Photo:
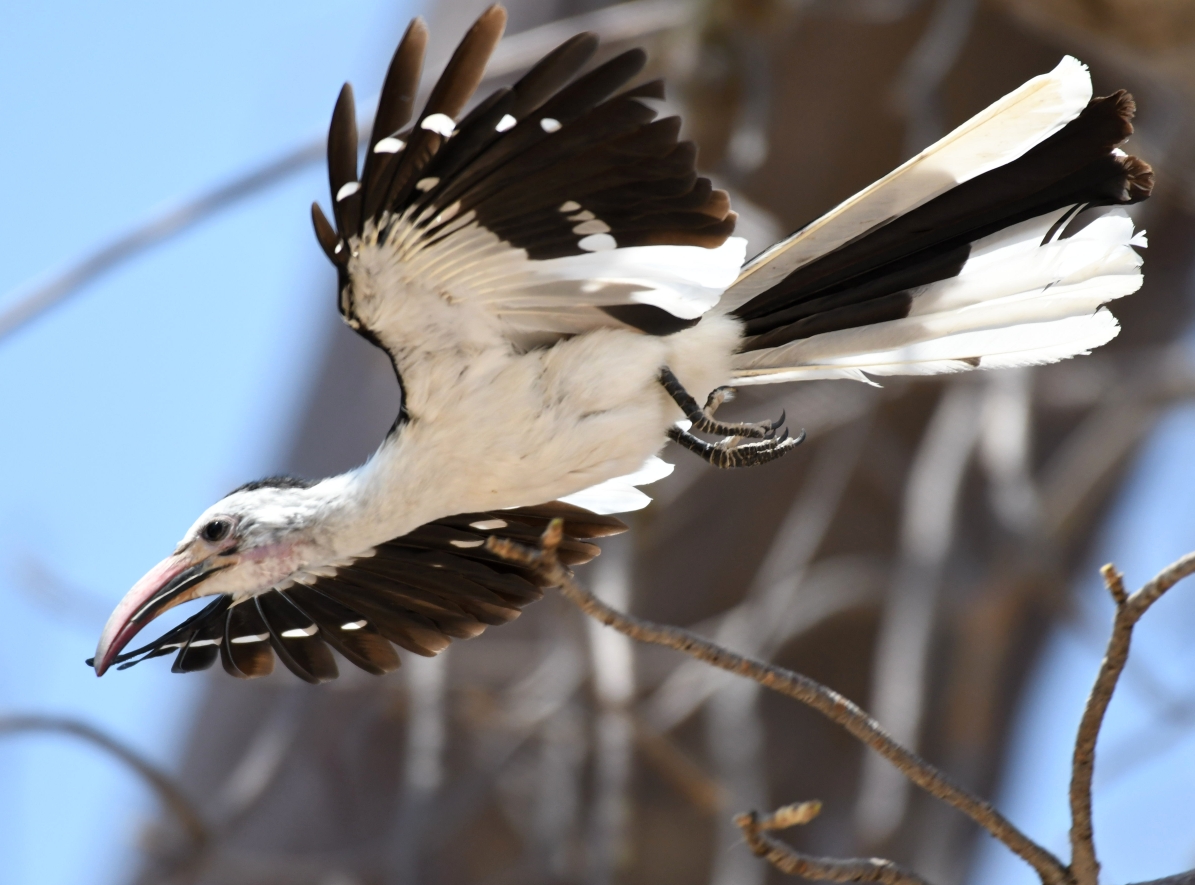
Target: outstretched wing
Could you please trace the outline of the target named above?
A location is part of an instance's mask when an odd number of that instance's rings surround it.
[[[498,89],[462,116],[505,25],[505,12],[495,5],[485,12],[462,41],[422,110],[409,127],[427,33],[419,19],[409,27],[391,63],[359,175],[352,91],[346,84],[333,115],[327,150],[336,229],[315,205],[312,212],[318,237],[330,260],[340,269],[340,310],[348,323],[395,358],[410,327],[402,302],[420,291],[466,309],[453,334],[465,335],[473,323],[523,349],[602,327],[631,327],[649,334],[670,334],[695,323],[739,272],[746,242],[730,238],[735,220],[727,195],[695,173],[696,147],[678,140],[680,118],[658,119],[650,104],[665,95],[660,81],[623,89],[641,71],[647,56],[635,48],[577,77],[597,49],[597,37],[585,33],[566,41],[511,87]]]
[[[339,673],[331,648],[359,668],[378,675],[395,670],[401,663],[392,644],[426,657],[439,653],[455,638],[470,638],[517,617],[524,606],[541,598],[545,586],[537,572],[494,556],[484,547],[488,536],[534,545],[552,518],[564,519],[564,537],[559,548],[560,560],[568,566],[587,562],[601,552],[590,540],[626,531],[622,521],[557,501],[545,505],[486,513],[464,514],[441,519],[341,563],[298,573],[266,593],[234,604],[230,597],[222,595],[197,614],[145,646],[118,656],[119,670],[147,659],[175,653],[174,673],[208,669],[219,659],[227,672],[242,679],[263,676],[273,671],[275,654],[297,677],[312,683],[331,681]]]
[[[1115,337],[1119,325],[1102,304],[1135,291],[1141,284],[1139,248],[1146,243],[1122,209],[1100,214],[1089,208],[1135,203],[1148,197],[1154,180],[1149,165],[1116,149],[1132,133],[1133,100],[1124,92],[1093,100],[1088,72],[1078,61],[1067,56],[1051,73],[1034,78],[865,190],[749,263],[719,305],[744,321],[746,337],[736,363],[736,383],[745,384],[828,377],[932,373],[1046,363],[1089,351]]]

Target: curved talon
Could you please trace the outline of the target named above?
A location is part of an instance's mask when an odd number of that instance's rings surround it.
[[[724,469],[755,466],[778,459],[798,446],[805,438],[804,430],[797,438],[790,438],[786,430],[781,438],[742,443],[736,443],[733,437],[725,439],[718,443],[709,443],[673,425],[668,432],[669,438],[693,452],[713,466]]]
[[[756,439],[769,439],[773,437],[776,430],[784,424],[784,414],[777,421],[724,423],[714,419],[712,411],[708,405],[706,409],[699,413],[700,417],[692,420],[692,429],[702,432],[726,436]]]
[[[684,413],[691,425],[684,429],[675,425],[667,431],[669,437],[716,467],[725,468],[753,466],[775,460],[794,448],[804,440],[804,430],[796,440],[791,439],[784,425],[786,418],[785,410],[776,421],[731,423],[718,422],[714,417],[715,411],[735,394],[733,387],[719,387],[709,394],[704,408],[700,408],[669,368],[665,366],[660,369],[660,383]],[[719,443],[710,443],[697,437],[689,430],[723,436]],[[778,430],[782,430],[781,436],[776,436]]]

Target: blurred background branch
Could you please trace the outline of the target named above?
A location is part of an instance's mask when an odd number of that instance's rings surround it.
[[[119,760],[147,784],[176,818],[191,844],[190,851],[195,854],[202,852],[210,843],[211,832],[198,810],[174,780],[129,747],[95,727],[71,718],[40,715],[10,715],[0,716],[0,736],[47,733],[70,735],[100,749]]]

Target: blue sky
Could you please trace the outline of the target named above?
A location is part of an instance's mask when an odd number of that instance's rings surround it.
[[[0,710],[69,713],[100,725],[167,767],[172,764],[202,679],[172,676],[164,666],[145,666],[97,680],[85,666],[105,614],[132,583],[169,550],[200,511],[234,485],[272,470],[301,389],[319,354],[318,323],[329,319],[334,278],[311,233],[307,206],[314,197],[327,202],[324,170],[316,167],[127,265],[0,345],[0,399],[5,417],[0,443],[0,593],[6,617],[6,642],[0,646]],[[0,294],[9,292],[73,259],[169,203],[188,197],[323,131],[341,82],[352,79],[361,97],[373,95],[395,42],[416,4],[409,0],[173,3],[121,2],[7,4],[0,29],[0,104],[7,136],[0,142],[4,211],[0,219]],[[0,745],[0,883],[58,885],[112,881],[130,860],[138,821],[158,807],[136,780],[97,752],[67,738],[10,738]]]
[[[1067,791],[1073,743],[1083,706],[1102,657],[1113,613],[1112,604],[1096,570],[1105,562],[1113,562],[1124,572],[1128,589],[1136,589],[1166,565],[1195,548],[1195,476],[1190,457],[1195,436],[1195,406],[1173,410],[1140,453],[1109,522],[1095,546],[1096,553],[1081,584],[1074,617],[1049,640],[1025,698],[1010,751],[1012,765],[997,804],[1022,829],[1063,858],[1069,858]],[[1109,709],[1098,749],[1093,793],[1096,846],[1103,865],[1102,880],[1111,883],[1148,881],[1195,867],[1195,817],[1190,810],[1195,791],[1195,580],[1189,579],[1175,587],[1145,615],[1135,632],[1130,660]],[[1029,867],[992,840],[985,840],[975,885],[1037,885]]]

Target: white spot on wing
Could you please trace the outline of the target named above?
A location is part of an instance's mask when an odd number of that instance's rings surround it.
[[[481,520],[471,523],[470,526],[475,529],[482,530],[492,530],[505,528],[508,524],[505,520],[494,518],[496,519]]]
[[[595,219],[597,217],[591,211],[585,210],[573,215],[568,216],[568,220],[573,221],[581,222]]]
[[[545,117],[540,120],[541,128],[548,133],[553,133],[559,130],[562,125],[559,121],[553,118]]]
[[[319,629],[317,625],[312,624],[303,628],[293,628],[282,632],[281,635],[284,638],[301,638],[314,635]]]
[[[450,542],[452,546],[465,549],[480,547],[485,543],[484,540],[467,541],[461,540],[452,540]]]
[[[360,183],[356,181],[346,183],[339,188],[336,195],[336,201],[339,202],[356,193],[360,190]]]
[[[193,648],[216,645],[220,643],[220,639],[202,639],[198,640],[194,640],[190,643],[190,647]]]
[[[439,183],[440,179],[437,177],[428,177],[419,180],[415,185],[417,190],[425,192],[435,187]]]
[[[268,633],[262,634],[254,634],[235,637],[231,639],[231,644],[245,644],[262,641],[265,641],[269,639]]]
[[[396,137],[390,136],[381,139],[376,143],[373,149],[374,153],[396,153],[402,150],[405,146],[405,142]]]
[[[646,460],[639,470],[634,473],[609,480],[560,499],[564,502],[576,505],[600,514],[619,513],[643,509],[652,499],[635,487],[658,481],[672,473],[674,466],[654,456]]]
[[[614,238],[607,233],[596,233],[583,238],[578,242],[578,246],[585,251],[594,252],[613,250],[617,248],[617,244]]]
[[[435,113],[426,117],[421,121],[420,126],[423,129],[432,131],[445,137],[451,136],[455,128],[455,123],[451,118],[444,114],[440,113]]]
[[[516,118],[509,114],[505,114],[497,124],[495,128],[497,132],[504,132],[514,127],[517,122]]]
[[[366,626],[368,622],[365,620],[356,620],[358,621],[348,622],[341,625],[339,629],[343,630],[352,631],[361,629]]]
[[[577,210],[581,209],[581,205],[575,201],[569,200],[562,204],[557,210],[563,213],[575,212]]]
[[[599,219],[594,219],[585,221],[573,227],[573,232],[578,235],[597,234],[608,234],[611,228],[604,222]]]

